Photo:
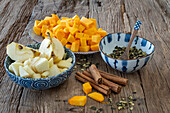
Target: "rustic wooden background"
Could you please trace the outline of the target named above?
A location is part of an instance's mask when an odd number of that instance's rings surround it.
[[[3,65],[6,55],[6,45],[14,41],[23,44],[28,44],[35,43],[30,38],[28,34],[29,29],[33,26],[33,22],[37,19],[40,20],[52,13],[56,13],[60,16],[66,16],[71,17],[77,14],[80,16],[84,16],[97,19],[98,25],[109,33],[126,32],[130,32],[134,25],[135,21],[135,16],[137,16],[143,23],[139,31],[138,36],[144,37],[148,39],[156,45],[156,51],[153,58],[146,67],[132,74],[125,74],[114,70],[104,63],[99,54],[87,55],[76,55],[77,61],[86,56],[93,64],[99,63],[99,69],[124,77],[129,79],[129,84],[123,88],[120,94],[113,94],[104,97],[106,98],[111,97],[115,103],[123,97],[133,95],[137,100],[134,108],[133,113],[166,113],[170,112],[170,0],[96,0],[0,0],[0,76],[0,113],[13,113],[17,112],[24,113],[40,112],[45,113],[54,113],[52,112],[61,113],[73,112],[82,113],[93,113],[94,111],[90,110],[88,106],[94,105],[97,107],[101,107],[104,109],[103,113],[115,113],[119,110],[111,110],[109,106],[95,101],[89,98],[85,107],[70,106],[67,101],[70,97],[77,95],[85,95],[82,90],[82,85],[79,81],[75,80],[74,73],[72,75],[69,79],[59,86],[54,88],[42,91],[35,91],[24,88],[17,85],[12,81],[10,79],[5,70]],[[127,110],[118,111],[121,113],[128,113],[131,111]],[[132,94],[133,90],[137,92],[136,94]],[[75,70],[80,70],[80,66]]]

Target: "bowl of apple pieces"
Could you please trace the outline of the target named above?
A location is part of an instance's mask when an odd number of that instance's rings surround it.
[[[58,39],[54,38],[49,38],[51,39],[45,39],[40,43],[33,44],[25,46],[17,43],[13,42],[7,45],[6,50],[7,48],[7,55],[8,55],[5,60],[4,64],[6,71],[11,79],[12,80],[19,85],[26,88],[38,90],[42,90],[57,86],[65,81],[71,74],[73,70],[73,68],[75,64],[75,56],[73,52],[69,49],[64,47]]]

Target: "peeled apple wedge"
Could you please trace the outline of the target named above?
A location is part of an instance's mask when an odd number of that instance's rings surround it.
[[[58,67],[56,66],[58,65],[54,65],[50,68],[49,72],[50,70],[49,76],[52,77],[50,76],[54,76],[61,73],[60,72],[60,71]]]
[[[48,60],[49,59],[50,59],[53,49],[51,40],[49,39],[44,39],[41,44],[39,50],[39,52],[46,54]]]
[[[49,70],[49,64],[47,59],[45,58],[40,58],[36,63],[34,66],[35,70],[38,72],[43,72]]]
[[[21,75],[19,73],[19,67],[22,66],[23,66],[23,64],[19,62],[15,62],[10,65],[15,75],[17,76]]]
[[[7,54],[12,60],[19,61],[24,61],[30,58],[33,58],[34,57],[34,53],[31,48],[29,48],[27,47],[14,42],[10,43],[12,44],[7,45]]]
[[[71,67],[72,63],[68,60],[62,60],[58,62],[57,65],[58,67],[63,68],[67,68]]]
[[[54,38],[52,38],[53,50],[55,56],[59,59],[63,59],[63,57],[65,53],[64,48],[62,44],[58,39]]]
[[[26,78],[31,77],[31,75],[25,71],[23,67],[21,66],[19,66],[19,71],[20,77]]]

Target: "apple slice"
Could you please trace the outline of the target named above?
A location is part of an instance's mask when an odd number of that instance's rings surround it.
[[[53,58],[52,58],[48,61],[49,63],[49,68],[50,68],[54,65]]]
[[[24,66],[28,65],[29,66],[30,66],[32,59],[30,57],[29,59],[24,61]]]
[[[28,75],[33,75],[35,72],[27,65],[23,67],[26,72],[30,74]]]
[[[11,44],[7,45],[7,55],[13,60],[17,61],[21,61],[21,62],[26,60],[30,58],[32,58],[40,53],[38,51],[33,49],[17,43],[13,42]]]
[[[41,75],[38,73],[34,73],[36,74],[33,74],[32,78],[35,79],[41,78]]]
[[[52,38],[52,40],[53,50],[54,54],[57,58],[62,60],[65,53],[64,48],[62,44],[58,39],[54,38]]]
[[[12,69],[15,75],[18,76],[19,76],[19,66],[23,66],[23,64],[19,62],[15,62],[11,64]]]
[[[42,73],[41,76],[45,78],[48,77],[48,76],[50,72],[48,71],[46,71]]]
[[[52,43],[50,39],[44,39],[41,44],[39,50],[39,52],[46,54],[48,60],[49,59],[50,59],[53,49],[52,47]]]
[[[54,76],[61,73],[60,72],[60,71],[58,67],[56,66],[58,65],[54,65],[50,68],[49,72],[50,70],[49,77]]]
[[[58,62],[57,65],[58,67],[63,68],[69,68],[72,64],[72,63],[66,60],[62,60]]]
[[[19,66],[19,71],[20,77],[26,78],[31,77],[31,75],[25,71],[23,67],[21,66]]]
[[[9,71],[13,73],[14,73],[12,66],[11,64],[9,67]]]
[[[40,58],[35,64],[35,70],[38,72],[43,72],[49,70],[49,64],[47,59],[45,58]]]

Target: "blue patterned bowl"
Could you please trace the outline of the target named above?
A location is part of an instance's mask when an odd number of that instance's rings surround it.
[[[37,79],[25,78],[19,77],[15,75],[9,71],[9,65],[15,61],[11,60],[9,56],[6,57],[4,64],[6,71],[11,79],[12,80],[19,85],[26,88],[38,90],[42,90],[47,89],[53,87],[55,87],[64,82],[71,74],[73,70],[73,68],[75,64],[75,57],[74,53],[70,50],[66,48],[65,47],[65,51],[67,54],[66,58],[72,57],[71,58],[73,59],[72,66],[67,70],[62,73],[55,76],[44,78]],[[27,46],[35,49],[38,49],[40,47],[40,43],[36,43],[38,44],[32,44]]]
[[[124,60],[114,59],[110,57],[105,55],[104,53],[111,54],[114,49],[116,46],[123,47],[123,46],[127,47],[129,41],[131,36],[131,34],[120,33],[116,33],[114,34],[109,34],[102,38],[99,44],[99,48],[101,55],[103,59],[107,64],[113,68],[122,72],[129,73],[135,72],[136,71],[145,66],[152,57],[154,53],[155,47],[152,43],[145,39],[141,38],[137,36],[135,38],[132,44],[132,48],[134,46],[136,46],[137,49],[143,49],[141,50],[147,53],[147,56],[141,58],[128,60]]]

